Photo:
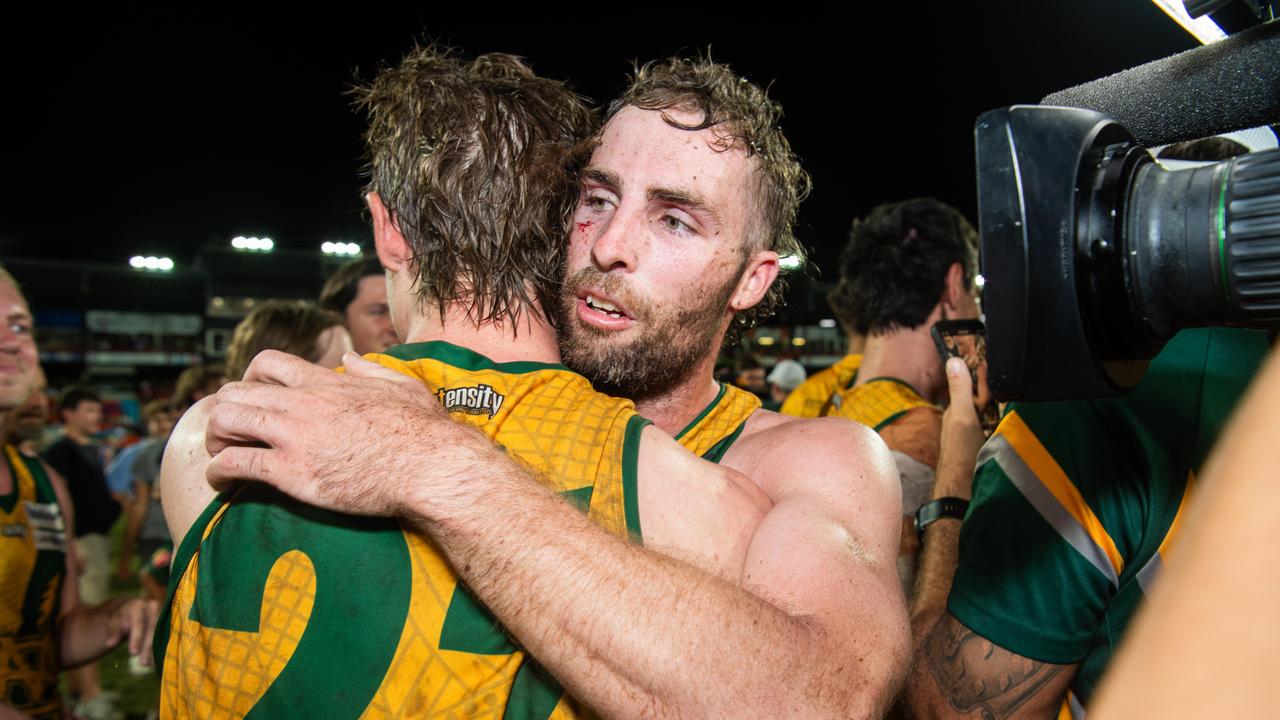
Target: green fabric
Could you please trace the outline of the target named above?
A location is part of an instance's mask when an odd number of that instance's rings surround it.
[[[555,709],[563,692],[563,688],[554,677],[532,658],[527,656],[515,676],[506,708],[503,717],[507,720],[547,720]]]
[[[727,385],[724,383],[719,383],[720,387],[719,391],[715,397],[687,426],[673,437],[678,441],[682,438],[700,422],[716,407],[727,391]]]
[[[628,421],[624,436],[622,477],[624,514],[628,535],[634,542],[643,543],[643,535],[638,504],[638,459],[643,429],[652,422],[638,415],[633,415]]]
[[[736,441],[745,429],[746,420],[730,434],[722,439],[706,451],[702,456],[703,459],[713,463],[719,464],[728,450]]]
[[[384,354],[407,362],[424,359],[434,359],[466,371],[493,370],[510,374],[522,374],[547,370],[571,371],[561,364],[524,361],[499,363],[469,349],[443,341],[431,341],[417,343],[403,344],[387,349]]]
[[[1184,331],[1173,339],[1153,363],[1137,390],[1121,398],[1072,402],[1013,403],[1012,407],[1065,473],[1110,536],[1125,564],[1114,582],[1072,544],[1014,483],[1016,458],[1007,457],[1010,449],[1000,450],[999,430],[983,453],[995,452],[976,471],[971,505],[961,530],[960,559],[947,609],[961,623],[1005,649],[1039,661],[1062,664],[1081,663],[1071,689],[1086,703],[1144,595],[1143,584],[1156,577],[1160,560],[1156,556],[1181,503],[1189,470],[1197,471],[1268,349],[1264,333],[1222,328]]]
[[[216,496],[206,507],[191,526],[179,545],[171,566],[169,583],[165,601],[161,607],[157,620],[157,626],[153,636],[153,658],[158,672],[163,676],[163,667],[171,626],[170,617],[174,594],[201,542],[204,530],[223,504],[235,493],[235,487]]]
[[[19,636],[35,634],[49,630],[60,614],[61,599],[66,570],[66,552],[46,549],[37,552],[35,565],[29,577],[22,612],[22,623],[18,631]],[[53,504],[62,510],[55,491],[39,459],[22,456],[22,460],[35,482],[36,501],[45,504]],[[52,611],[48,616],[47,627],[40,627],[41,608],[44,604],[45,593],[52,593]],[[63,514],[63,522],[67,539],[74,534]],[[17,477],[11,470],[15,493],[17,489]]]
[[[356,718],[369,704],[391,664],[409,611],[412,571],[407,544],[397,520],[344,515],[303,505],[262,484],[248,484],[201,545],[198,561],[200,576],[189,619],[205,627],[257,633],[268,575],[279,558],[294,549],[304,553],[315,569],[315,601],[304,631],[291,658],[246,717]],[[341,678],[342,693],[322,692],[317,679]]]

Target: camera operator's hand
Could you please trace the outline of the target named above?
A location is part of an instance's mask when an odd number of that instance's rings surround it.
[[[976,394],[966,360],[951,358],[945,363],[950,399],[949,406],[943,414],[939,456],[933,497],[958,497],[968,499],[971,495],[972,477],[977,455],[986,438],[979,419],[978,408],[990,401],[990,393],[986,383],[987,370],[985,361],[979,361],[977,369],[978,386]]]

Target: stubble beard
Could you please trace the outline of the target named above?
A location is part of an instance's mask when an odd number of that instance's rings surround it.
[[[716,353],[722,340],[721,326],[724,312],[737,284],[737,272],[725,284],[705,293],[685,293],[673,304],[675,309],[662,308],[634,295],[619,276],[606,274],[588,266],[566,280],[559,305],[560,317],[558,338],[563,364],[588,378],[596,389],[609,395],[628,398],[638,402],[667,394],[694,373],[707,355]],[[584,287],[596,288],[623,303],[643,330],[629,342],[618,342],[612,336],[616,333],[584,324],[577,316],[577,291]]]

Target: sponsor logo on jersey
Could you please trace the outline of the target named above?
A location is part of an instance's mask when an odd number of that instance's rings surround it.
[[[442,388],[436,393],[448,413],[458,412],[473,415],[486,415],[491,419],[497,414],[505,400],[505,396],[495,391],[490,385],[480,384],[476,386],[455,388]]]
[[[66,529],[59,506],[55,503],[41,503],[29,501],[25,503],[27,519],[30,525],[37,550],[47,550],[59,552],[65,552],[67,546]]]

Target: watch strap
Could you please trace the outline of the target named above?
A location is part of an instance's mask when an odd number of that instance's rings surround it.
[[[969,505],[969,501],[961,498],[953,497],[942,497],[923,504],[917,510],[915,514],[915,525],[918,536],[923,544],[924,529],[930,524],[941,518],[954,518],[962,521]]]

